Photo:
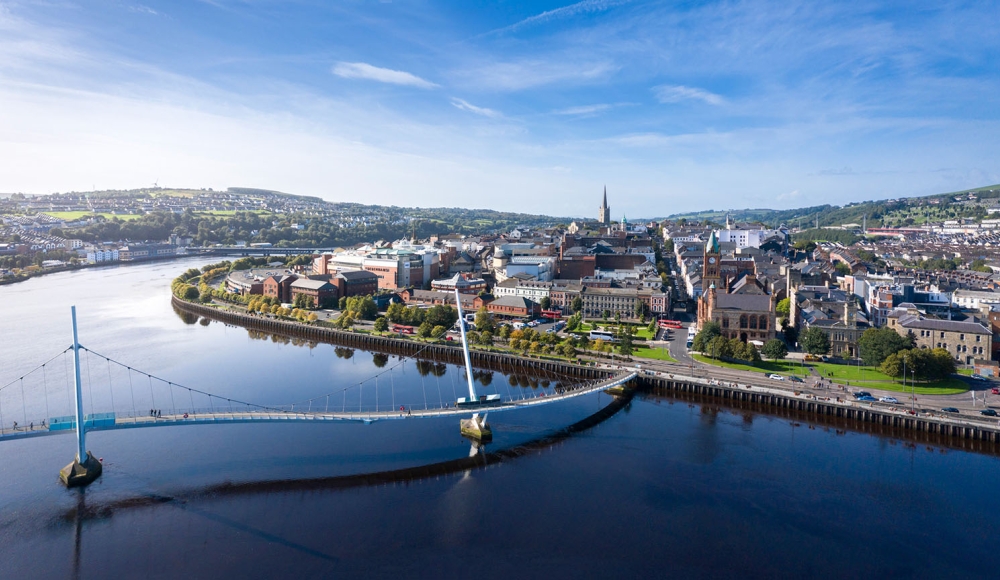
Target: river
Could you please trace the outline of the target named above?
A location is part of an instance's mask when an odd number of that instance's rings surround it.
[[[491,416],[497,440],[486,449],[501,453],[472,467],[461,460],[470,453],[454,418],[353,424],[247,424],[158,428],[90,433],[87,446],[105,461],[104,476],[84,492],[62,488],[56,472],[73,457],[74,441],[69,435],[0,442],[0,577],[270,577],[389,576],[584,577],[640,575],[725,578],[822,577],[996,577],[990,547],[997,534],[998,457],[814,423],[645,393],[602,422],[567,437],[553,437],[554,430],[601,410],[612,400],[605,395]],[[368,353],[262,337],[215,322],[183,320],[169,304],[169,280],[202,259],[63,272],[0,288],[0,385],[9,383],[70,345],[69,305],[77,305],[81,344],[111,358],[177,383],[270,406],[323,396],[396,365],[394,389],[412,405],[421,397],[447,401],[462,393],[463,370],[452,366],[422,375],[412,361],[380,360]],[[64,362],[59,358],[42,381],[28,382],[28,417],[68,409]],[[542,388],[494,372],[482,387],[504,393]],[[89,367],[87,404],[103,405],[101,367]],[[371,388],[355,404],[375,404]],[[112,369],[112,383],[129,378]],[[133,406],[118,396],[114,409]],[[138,409],[152,406],[140,397]]]

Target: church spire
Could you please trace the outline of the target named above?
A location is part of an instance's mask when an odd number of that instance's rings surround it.
[[[605,184],[602,204],[599,209],[599,221],[602,225],[609,226],[611,225],[610,209],[607,202],[607,195],[606,186]]]

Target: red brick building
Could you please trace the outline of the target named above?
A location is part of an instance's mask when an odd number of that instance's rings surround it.
[[[292,302],[291,286],[294,281],[298,280],[298,276],[287,274],[285,275],[276,275],[265,278],[263,282],[263,294],[273,298],[282,303],[288,303]]]

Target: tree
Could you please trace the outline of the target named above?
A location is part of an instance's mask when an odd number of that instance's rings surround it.
[[[425,321],[418,326],[417,335],[421,338],[428,338],[431,334],[434,328],[434,325],[427,321]]]
[[[338,303],[338,310],[344,311],[347,307],[347,297],[340,297]]]
[[[386,317],[379,317],[374,321],[373,328],[376,332],[384,332],[388,330],[388,321]]]
[[[869,328],[863,333],[858,342],[859,353],[865,365],[870,366],[880,366],[890,355],[900,351],[912,348],[910,339],[901,335],[888,326],[880,328]]]
[[[633,354],[632,328],[629,326],[625,326],[619,332],[619,342],[618,349],[620,354],[627,356]]]
[[[706,343],[704,352],[713,358],[732,358],[733,352],[733,346],[730,340],[720,335],[714,337]]]
[[[941,348],[929,349],[915,349],[900,350],[887,356],[879,368],[883,373],[893,377],[914,378],[925,380],[931,380],[944,378],[956,371],[956,364],[950,353],[945,349]],[[902,377],[905,368],[906,377]]]
[[[822,355],[827,353],[830,349],[829,335],[821,329],[815,326],[807,329],[800,338],[800,342],[807,353],[815,355]]]
[[[445,335],[447,331],[446,327],[438,325],[433,327],[431,331],[431,336],[436,339],[439,339]]]
[[[448,328],[452,327],[458,319],[457,309],[448,306],[440,304],[434,306],[427,310],[424,319],[433,326],[444,326]]]
[[[407,308],[402,303],[394,302],[387,307],[386,316],[389,320],[395,323],[403,323],[406,319],[406,312]]]
[[[194,300],[199,298],[200,292],[196,286],[187,285],[183,291],[182,298],[188,300]]]
[[[495,330],[495,326],[492,313],[490,313],[486,306],[482,306],[478,310],[475,316],[475,324],[476,330],[481,332],[486,331],[491,332]]]
[[[310,322],[316,322],[318,319],[318,314],[314,312],[313,312],[308,315],[307,320]]]
[[[571,309],[574,313],[578,313],[582,310],[583,306],[583,299],[579,296],[575,296],[571,302]]]
[[[695,336],[693,340],[692,349],[699,352],[707,352],[707,348],[712,339],[721,335],[721,327],[718,323],[710,321],[703,324],[702,328]]]
[[[771,339],[764,344],[762,351],[763,356],[767,358],[775,361],[783,359],[787,356],[788,352],[787,348],[784,342],[778,339]]]
[[[543,296],[540,300],[540,305],[541,309],[545,310],[549,310],[551,306],[551,300],[549,296]]]
[[[787,319],[790,314],[790,298],[784,298],[778,302],[775,309],[776,313],[779,317]]]
[[[378,314],[378,308],[371,296],[367,295],[363,296],[356,296],[348,298],[345,305],[347,310],[352,312],[357,317],[363,319],[374,320]]]
[[[500,338],[506,341],[511,337],[512,327],[506,324],[505,324],[499,328],[499,334]]]

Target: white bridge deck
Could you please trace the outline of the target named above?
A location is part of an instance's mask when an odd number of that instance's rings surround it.
[[[369,423],[382,420],[395,420],[413,418],[427,418],[460,415],[464,416],[479,412],[493,413],[553,403],[623,385],[638,376],[635,371],[622,371],[607,379],[585,384],[553,394],[541,394],[532,398],[509,400],[487,405],[467,405],[428,409],[414,409],[410,408],[381,411],[349,411],[345,412],[309,411],[258,410],[194,412],[170,414],[164,414],[158,417],[148,416],[114,416],[113,420],[85,420],[86,432],[151,427],[262,422],[317,421],[347,421]],[[57,429],[50,429],[51,425],[20,426],[16,429],[8,428],[0,431],[0,441],[59,434],[75,434],[75,422]]]

